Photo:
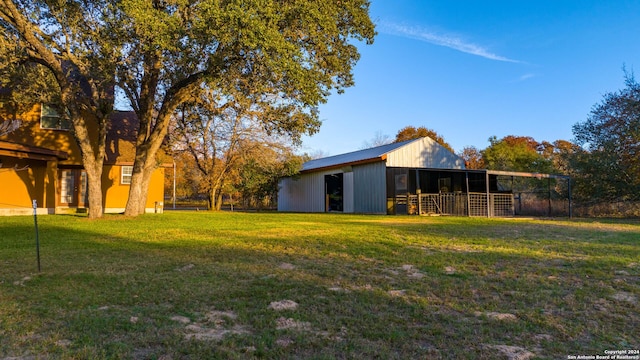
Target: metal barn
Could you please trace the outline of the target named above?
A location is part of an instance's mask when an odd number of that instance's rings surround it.
[[[281,179],[278,197],[278,210],[298,212],[331,212],[388,214],[387,196],[387,172],[393,168],[419,168],[464,169],[464,161],[428,137],[406,141],[309,161],[304,164],[299,176]]]
[[[465,170],[463,159],[452,153],[431,139],[427,137],[309,161],[304,164],[298,176],[280,179],[277,210],[293,212],[331,212],[385,214],[424,214],[501,217],[516,215],[520,198],[512,186],[504,186],[516,178],[533,178],[549,180],[549,199],[551,198],[551,179],[569,179],[566,176],[481,170]],[[551,212],[551,201],[549,200],[549,215]]]

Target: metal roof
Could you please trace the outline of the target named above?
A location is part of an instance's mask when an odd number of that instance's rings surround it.
[[[383,160],[385,155],[392,151],[402,147],[412,142],[422,140],[422,138],[418,138],[402,142],[389,144],[352,152],[328,157],[311,160],[303,164],[301,172],[326,168],[331,168],[341,166],[345,166]]]

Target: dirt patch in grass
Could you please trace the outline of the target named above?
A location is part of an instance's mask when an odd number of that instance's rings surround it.
[[[178,322],[182,324],[187,324],[191,322],[192,321],[188,318],[183,316],[174,316],[170,318],[172,319],[170,320]]]
[[[413,265],[409,264],[406,264],[401,267],[402,270],[404,270],[409,278],[417,279],[421,279],[426,275],[421,272]]]
[[[539,342],[546,341],[553,341],[554,337],[552,335],[546,334],[537,334],[532,338],[535,340]]]
[[[188,264],[176,269],[176,271],[180,272],[184,272],[192,270],[196,266],[193,264]]]
[[[637,298],[634,294],[626,292],[616,292],[612,297],[614,300],[623,301],[633,304],[637,304],[638,303],[638,299]]]
[[[401,297],[406,295],[406,290],[389,290],[387,293],[392,297]]]
[[[26,276],[19,280],[14,282],[13,284],[17,286],[25,286],[25,283],[31,280],[32,278],[30,276]]]
[[[247,326],[236,324],[237,315],[231,311],[220,311],[214,310],[207,313],[204,317],[201,322],[191,323],[190,319],[183,316],[173,316],[171,319],[182,324],[187,324],[185,327],[185,339],[189,340],[208,341],[217,341],[222,340],[225,336],[233,334],[238,335],[251,334],[250,328]]]
[[[188,332],[184,337],[188,340],[195,339],[193,340],[205,341],[222,340],[226,335],[233,334],[249,334],[251,333],[246,326],[235,325],[231,328],[227,329],[220,327],[208,328],[200,325],[194,324],[189,325],[184,329]]]
[[[276,320],[276,329],[279,330],[289,330],[289,329],[301,331],[307,331],[311,330],[311,323],[307,322],[303,322],[295,320],[296,319],[288,318],[281,317]]]
[[[234,312],[230,311],[218,311],[214,310],[209,312],[205,315],[207,322],[217,324],[215,325],[220,325],[225,323],[229,320],[235,321],[237,319],[237,315]]]
[[[291,300],[280,300],[282,301],[271,302],[268,307],[270,309],[277,311],[289,310],[293,310],[297,309],[298,305],[299,304]]]
[[[295,265],[288,263],[282,263],[278,266],[280,269],[287,270],[294,270],[296,269]]]
[[[490,312],[475,312],[474,314],[476,317],[485,316],[490,319],[501,321],[516,321],[517,317],[513,314],[508,313]]]
[[[330,291],[335,292],[350,292],[349,290],[339,287],[331,287],[327,289]]]
[[[294,343],[295,342],[291,339],[287,337],[283,338],[280,338],[276,340],[276,345],[278,345],[280,347],[284,348],[288,347]]]
[[[527,360],[535,357],[535,354],[523,348],[515,346],[503,345],[484,345],[485,348],[497,351],[499,353],[504,356],[509,360]]]

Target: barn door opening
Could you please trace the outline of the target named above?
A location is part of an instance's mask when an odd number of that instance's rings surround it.
[[[342,172],[337,174],[325,175],[325,211],[328,212],[333,211],[337,211],[342,212],[344,208],[344,187],[343,176]]]

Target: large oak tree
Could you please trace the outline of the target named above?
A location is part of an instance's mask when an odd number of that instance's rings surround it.
[[[138,134],[136,157],[126,214],[135,215],[143,211],[148,183],[155,164],[155,156],[166,134],[173,113],[177,106],[187,100],[192,93],[200,91],[203,83],[227,86],[236,84],[239,76],[251,78],[250,94],[260,97],[259,102],[268,102],[279,116],[268,116],[263,119],[266,129],[294,133],[313,133],[319,124],[316,106],[325,101],[333,88],[339,91],[353,84],[352,69],[359,56],[352,39],[373,42],[374,27],[368,16],[368,0],[350,0],[337,2],[256,0],[162,1],[123,0],[120,12],[131,20],[131,25],[123,27],[119,36],[131,40],[126,46],[126,56],[118,68],[118,82],[125,91],[140,119],[141,128]]]
[[[43,97],[62,104],[73,125],[72,132],[81,152],[82,159],[88,178],[89,218],[101,217],[103,212],[101,179],[105,149],[108,120],[113,107],[113,82],[115,71],[114,53],[118,51],[107,22],[107,17],[114,5],[104,1],[71,1],[59,2],[15,0],[0,0],[0,72],[2,76],[2,86],[10,86],[21,90],[19,96],[23,96],[25,100],[39,100]],[[31,97],[25,95],[32,94],[25,85],[48,88],[37,96]],[[41,84],[42,79],[50,79],[50,84]],[[52,87],[56,90],[54,95],[49,91]]]
[[[83,111],[92,113],[99,130],[105,129],[108,110],[99,91],[107,84],[115,83],[124,93],[140,122],[136,143],[136,153],[129,196],[125,214],[136,215],[144,211],[149,180],[156,163],[156,155],[167,133],[171,119],[177,107],[203,88],[203,84],[234,84],[239,74],[252,78],[251,94],[260,94],[262,102],[271,102],[271,109],[280,109],[281,116],[271,116],[264,119],[264,126],[273,131],[314,133],[319,123],[316,107],[327,99],[332,90],[339,92],[353,84],[352,69],[359,57],[355,41],[372,42],[375,32],[368,13],[369,0],[320,1],[304,0],[143,0],[97,1],[68,0],[64,2],[0,0],[1,24],[5,34],[29,60],[42,64],[53,72],[62,92],[62,103],[70,110],[77,139],[83,150],[83,162],[94,170],[88,172],[90,183],[99,183],[98,175],[104,148],[104,135],[101,131],[96,140],[89,137]],[[93,92],[79,91],[85,83],[92,85]],[[73,72],[64,67],[67,63],[72,64]],[[76,80],[76,74],[81,74],[83,81]]]

